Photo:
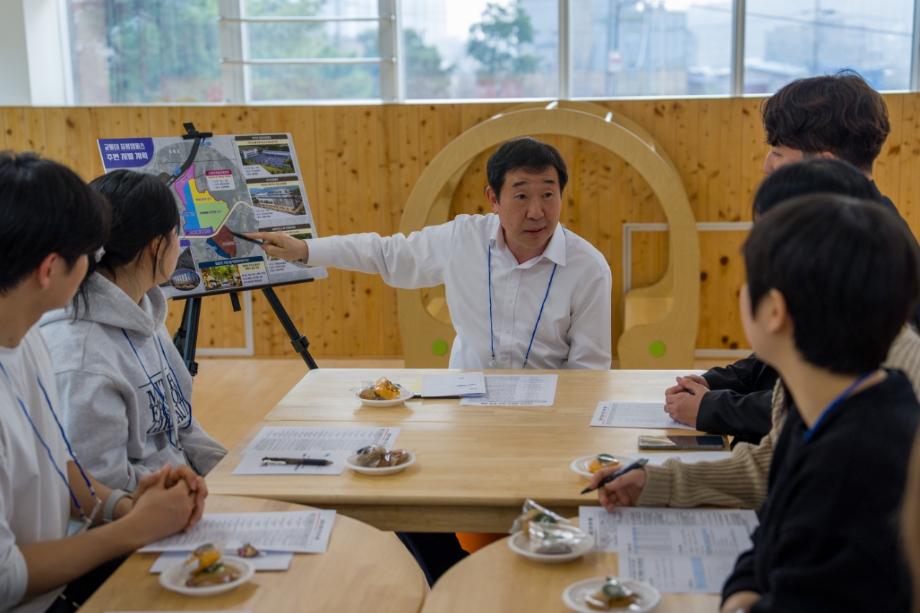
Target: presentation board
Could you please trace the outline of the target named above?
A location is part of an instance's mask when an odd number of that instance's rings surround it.
[[[220,135],[201,139],[196,149],[195,140],[178,137],[111,138],[97,140],[105,172],[126,169],[156,175],[170,187],[180,212],[179,238],[181,250],[177,267],[169,282],[162,288],[167,297],[181,298],[232,292],[313,280],[328,276],[325,269],[268,257],[259,245],[234,235],[254,231],[279,231],[298,238],[316,237],[315,227],[291,136],[283,134]]]

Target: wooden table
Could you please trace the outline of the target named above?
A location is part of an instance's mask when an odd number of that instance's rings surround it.
[[[278,499],[334,509],[384,530],[506,532],[526,499],[531,498],[563,515],[575,516],[579,505],[597,505],[596,495],[579,495],[587,480],[571,472],[569,465],[577,457],[604,452],[625,454],[636,453],[639,434],[662,434],[662,430],[591,428],[589,422],[599,400],[663,400],[663,389],[674,381],[675,371],[560,371],[555,403],[553,407],[462,407],[457,400],[414,400],[399,408],[363,408],[349,389],[383,374],[398,382],[419,378],[426,370],[402,370],[390,372],[355,370],[319,370],[309,373],[256,428],[206,478],[213,493]],[[385,477],[360,476],[347,471],[339,476],[232,476],[243,449],[263,425],[347,427],[352,426],[396,426],[402,429],[396,445],[416,451],[417,463],[402,473]]]
[[[114,573],[79,611],[87,613],[102,613],[107,611],[156,610],[180,611],[231,610],[247,610],[253,613],[353,611],[367,611],[401,613],[419,611],[428,591],[425,577],[412,556],[393,534],[386,533],[342,515],[338,515],[325,554],[296,554],[289,570],[285,572],[258,572],[251,581],[228,593],[208,598],[191,598],[167,591],[158,584],[158,576],[148,570],[159,554],[134,554]],[[298,506],[283,502],[249,498],[210,496],[207,502],[207,512],[250,512],[303,510]]]
[[[454,566],[440,578],[426,599],[423,613],[465,613],[472,610],[478,613],[508,613],[537,611],[550,613],[570,611],[562,602],[562,593],[570,584],[589,578],[617,574],[618,565],[617,554],[612,553],[592,552],[577,560],[567,563],[550,565],[530,561],[509,550],[506,537],[482,549]],[[655,613],[711,613],[718,610],[720,596],[709,594],[663,594]]]

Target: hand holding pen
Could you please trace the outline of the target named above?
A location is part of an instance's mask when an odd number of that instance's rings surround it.
[[[610,468],[601,470],[593,476],[589,487],[584,489],[581,493],[587,493],[597,489],[599,502],[609,511],[613,511],[617,506],[635,506],[646,484],[646,473],[643,469],[649,460],[643,458],[623,468]]]

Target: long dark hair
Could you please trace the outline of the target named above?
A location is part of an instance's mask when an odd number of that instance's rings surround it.
[[[160,239],[154,261],[154,275],[161,265],[161,251],[167,246],[171,235],[178,227],[180,220],[177,204],[169,188],[155,176],[128,170],[117,170],[96,178],[89,184],[92,189],[106,198],[111,206],[112,216],[111,235],[104,245],[104,254],[98,263],[90,261],[87,279],[97,269],[104,269],[114,276],[118,268],[135,261],[152,241]],[[85,281],[75,300],[75,313],[77,309],[77,302],[81,296],[85,304]]]

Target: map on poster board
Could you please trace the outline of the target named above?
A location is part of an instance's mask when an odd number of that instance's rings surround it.
[[[307,281],[328,276],[325,269],[268,257],[260,246],[232,234],[256,231],[281,231],[298,238],[316,237],[315,225],[290,134],[224,135],[202,139],[193,161],[189,159],[196,141],[175,137],[115,138],[97,140],[105,172],[125,169],[157,175],[170,186],[180,212],[180,255],[176,271],[162,289],[167,297],[183,298]]]

